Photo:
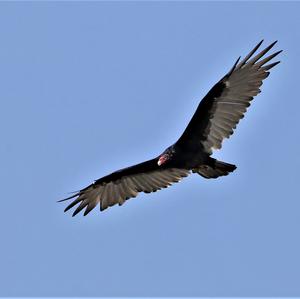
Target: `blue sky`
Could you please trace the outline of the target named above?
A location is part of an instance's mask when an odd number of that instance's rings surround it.
[[[111,2],[0,2],[0,59],[1,203],[0,296],[300,296],[299,179],[300,160],[299,125],[299,74],[300,32],[299,3],[241,2]],[[115,170],[154,157],[175,141],[184,129],[202,97],[229,69],[239,55],[245,55],[263,37],[267,43],[278,40],[275,50],[285,50],[280,56],[282,63],[274,69],[234,134],[214,156],[239,167],[229,176],[212,181],[194,175],[166,190],[152,194],[142,194],[121,207],[114,207],[102,213],[97,208],[86,217],[63,214],[64,204],[55,203],[70,192],[84,187],[95,179]]]

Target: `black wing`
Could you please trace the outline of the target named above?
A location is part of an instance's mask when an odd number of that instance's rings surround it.
[[[89,186],[81,190],[72,196],[62,200],[59,202],[75,198],[66,208],[65,212],[78,204],[80,205],[74,211],[73,216],[74,216],[86,207],[84,215],[86,215],[100,203],[100,209],[101,211],[116,204],[122,205],[128,198],[136,197],[139,192],[143,192],[148,193],[156,191],[169,186],[173,183],[178,182],[189,174],[189,170],[174,168],[165,168],[157,166],[157,159],[153,159],[148,161],[117,171],[96,181]]]
[[[238,123],[250,105],[251,100],[259,93],[262,82],[269,74],[269,70],[280,62],[279,61],[264,65],[282,51],[279,51],[263,59],[261,59],[275,44],[277,41],[273,43],[252,58],[252,57],[263,41],[262,41],[239,63],[240,57],[232,68],[209,92],[200,103],[196,111],[187,127],[177,143],[182,146],[193,146],[200,143],[206,152],[211,154],[213,149],[221,149],[223,138],[229,138]]]

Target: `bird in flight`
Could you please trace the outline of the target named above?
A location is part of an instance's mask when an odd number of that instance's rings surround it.
[[[261,45],[262,41],[244,58],[240,61],[241,56],[225,76],[215,84],[199,104],[191,120],[181,136],[176,142],[155,158],[114,172],[95,181],[90,185],[67,198],[59,201],[74,200],[65,208],[65,212],[79,204],[73,213],[73,217],[85,208],[84,217],[99,204],[101,211],[116,204],[121,205],[130,198],[136,197],[139,192],[150,193],[168,187],[194,172],[208,179],[227,175],[236,169],[235,165],[219,161],[211,157],[213,149],[220,149],[224,138],[229,138],[238,123],[242,119],[254,96],[258,95],[263,80],[268,77],[270,69],[277,65],[280,61],[268,63],[282,51],[279,51],[267,56],[266,55],[277,41],[274,42],[256,55],[255,53]]]

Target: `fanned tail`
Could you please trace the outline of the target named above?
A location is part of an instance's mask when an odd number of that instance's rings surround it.
[[[209,179],[210,178],[217,178],[220,176],[225,176],[232,172],[236,169],[235,165],[220,161],[216,160],[217,159],[210,158],[207,164],[199,166],[199,167],[193,169],[193,173],[197,173],[205,178]]]

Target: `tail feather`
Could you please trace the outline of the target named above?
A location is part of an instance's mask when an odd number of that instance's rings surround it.
[[[207,165],[202,165],[194,169],[193,170],[194,173],[197,173],[202,176],[206,178],[216,178],[220,176],[225,176],[232,172],[236,169],[235,165],[216,160],[217,159],[210,158],[209,163],[205,164]]]

